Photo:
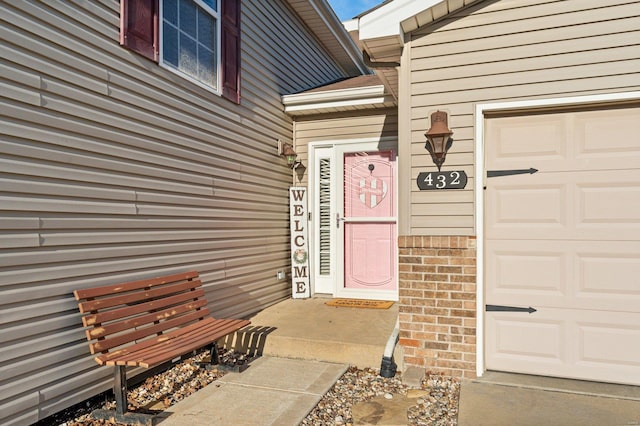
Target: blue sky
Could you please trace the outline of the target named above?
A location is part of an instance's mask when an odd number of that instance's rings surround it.
[[[381,3],[384,0],[328,0],[328,1],[342,22],[343,21],[348,20],[367,10],[368,10]]]

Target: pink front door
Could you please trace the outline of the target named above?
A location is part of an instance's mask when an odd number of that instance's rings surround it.
[[[375,298],[376,293],[393,291],[397,289],[396,270],[396,256],[395,167],[395,154],[392,150],[381,152],[361,152],[344,154],[344,228],[344,289],[364,290],[359,296]]]

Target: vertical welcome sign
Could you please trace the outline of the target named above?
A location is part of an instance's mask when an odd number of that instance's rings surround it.
[[[290,187],[290,222],[291,244],[292,276],[292,298],[306,298],[310,297],[309,273],[308,252],[308,226],[307,203],[307,188],[303,187]]]

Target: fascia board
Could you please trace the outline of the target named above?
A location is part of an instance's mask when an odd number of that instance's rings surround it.
[[[346,30],[343,25],[337,18],[332,9],[326,0],[309,0],[308,4],[316,11],[317,15],[322,21],[325,24],[326,28],[343,49],[345,53],[362,74],[366,74],[368,70],[367,69],[362,62],[359,49],[353,41]]]
[[[343,21],[342,23],[345,28],[348,32],[357,31],[359,30],[359,19],[350,19],[352,20]]]
[[[333,101],[340,102],[348,102],[365,98],[384,96],[384,86],[381,85],[367,87],[336,90],[321,92],[304,93],[298,94],[286,95],[282,97],[282,101],[285,106],[286,107],[305,104],[314,104]]]
[[[387,96],[380,96],[378,97],[366,98],[354,100],[342,100],[319,102],[311,104],[306,104],[286,106],[284,111],[287,113],[301,112],[311,110],[317,110],[343,108],[365,105],[369,106],[379,104],[383,104],[386,102],[391,102],[393,99]]]
[[[387,37],[397,37],[400,41],[404,37],[400,24],[404,21],[444,1],[445,0],[395,0],[359,18],[359,34],[361,40],[373,39]]]

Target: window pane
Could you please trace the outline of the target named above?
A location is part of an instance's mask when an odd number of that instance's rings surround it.
[[[163,19],[168,22],[174,25],[174,26],[178,26],[178,0],[165,0],[163,3]]]
[[[177,29],[166,23],[164,23],[163,28],[163,60],[168,63],[178,68],[178,33]]]
[[[215,45],[215,22],[213,18],[208,14],[204,12],[200,11],[198,14],[198,42],[203,44],[212,49]]]
[[[203,2],[204,3],[209,6],[214,10],[217,11],[217,0],[202,0]]]
[[[195,41],[189,37],[181,33],[180,38],[180,56],[179,69],[183,71],[187,74],[193,77],[197,77],[197,46]]]
[[[216,87],[216,83],[217,81],[215,72],[216,68],[216,60],[214,52],[210,51],[211,50],[204,48],[201,44],[198,47],[198,79],[203,82],[213,87]]]
[[[194,38],[196,37],[196,18],[197,8],[195,4],[192,0],[180,0],[180,19],[179,24],[180,30],[188,34]]]

